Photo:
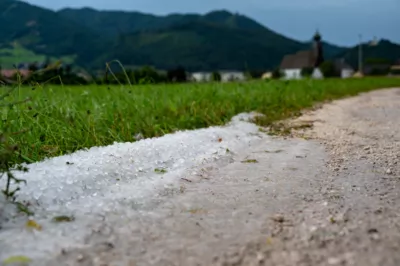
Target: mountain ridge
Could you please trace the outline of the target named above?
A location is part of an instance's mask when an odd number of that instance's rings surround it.
[[[269,47],[271,51],[259,50],[256,57],[245,59],[238,55],[236,62],[226,60],[220,64],[210,61],[207,70],[217,67],[224,68],[231,62],[233,67],[242,69],[248,60],[252,62],[248,67],[255,68],[271,68],[279,64],[282,57],[286,54],[311,47],[309,42],[304,43],[284,36],[243,15],[230,12],[224,9],[211,11],[204,14],[181,14],[177,13],[159,16],[137,12],[115,11],[100,11],[85,8],[77,9],[68,8],[57,11],[63,16],[74,21],[79,21],[93,30],[114,36],[122,40],[130,39],[131,42],[140,43],[138,36],[147,39],[154,38],[151,47],[158,43],[162,36],[174,34],[183,42],[185,37],[175,31],[180,27],[185,27],[193,33],[187,33],[187,43],[193,36],[199,44],[202,38],[195,28],[190,29],[190,26],[199,25],[207,26],[215,32],[218,28],[220,35],[225,35],[228,39],[236,39],[237,42],[241,42],[247,53],[253,54],[254,45],[260,47]],[[165,67],[165,59],[170,54],[181,55],[180,60],[183,65],[189,55],[182,50],[184,45],[177,45],[176,49],[170,48],[168,54],[159,54],[165,46],[172,45],[170,40],[162,44],[151,53],[142,47],[140,49],[134,44],[126,43],[125,48],[121,44],[117,44],[107,58],[114,58],[113,55],[130,66],[133,62],[142,63],[145,58],[149,64],[157,63],[154,57],[163,58],[163,63],[154,64],[158,67]],[[331,57],[335,54],[341,52],[343,48],[324,42],[327,52],[327,56]],[[261,65],[254,62],[264,53],[271,53],[272,61]],[[192,40],[192,50],[198,50],[198,58],[204,60],[204,55],[209,48],[197,47],[196,42]],[[220,44],[222,41],[216,33],[209,39]],[[203,64],[192,61],[192,64],[184,64],[190,69]],[[256,42],[257,37],[264,40],[264,45]],[[243,33],[243,39],[237,38],[238,33]],[[228,29],[232,30],[232,36],[227,36]],[[271,50],[270,42],[275,43],[275,48]],[[249,34],[253,35],[251,42],[247,40]],[[127,60],[123,60],[124,56],[119,51],[123,51]],[[282,51],[275,55],[275,49]],[[216,58],[223,57],[213,53]],[[114,31],[118,28],[119,35]],[[175,61],[170,57],[169,62]],[[284,49],[278,49],[280,45]],[[219,51],[223,53],[221,46]],[[227,50],[228,44],[224,46]],[[253,43],[253,47],[249,44]]]

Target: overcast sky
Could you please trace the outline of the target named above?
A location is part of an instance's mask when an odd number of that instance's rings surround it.
[[[204,13],[217,9],[224,9],[246,15],[256,20],[271,29],[290,37],[300,40],[310,39],[317,27],[326,41],[341,45],[354,45],[358,40],[358,35],[362,34],[363,38],[368,40],[374,37],[389,39],[400,44],[400,0],[279,0],[203,0],[199,1],[177,0],[50,0],[29,0],[30,3],[56,10],[66,7],[91,7],[102,10],[119,10],[138,11],[162,15],[172,13]]]

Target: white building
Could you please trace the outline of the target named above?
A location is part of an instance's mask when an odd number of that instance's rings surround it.
[[[223,82],[236,81],[243,81],[245,80],[245,76],[243,72],[237,71],[218,71],[221,77],[221,81]],[[207,82],[212,81],[213,76],[213,72],[195,72],[191,74],[191,80],[198,82]]]
[[[312,50],[307,50],[305,51],[301,51],[295,54],[290,55],[286,55],[283,59],[280,66],[280,70],[281,70],[285,79],[299,79],[303,78],[301,74],[302,70],[306,68],[312,69],[314,68],[314,58]],[[312,75],[316,77],[322,78],[319,70],[317,71],[314,69]]]
[[[239,71],[220,71],[221,79],[222,82],[237,81],[243,81],[246,79],[244,73]]]
[[[195,72],[191,74],[191,78],[193,81],[200,82],[207,82],[211,81],[212,77],[212,73],[208,72]]]

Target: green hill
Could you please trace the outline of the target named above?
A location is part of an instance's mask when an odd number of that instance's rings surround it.
[[[133,65],[149,64],[162,68],[168,68],[180,64],[189,69],[198,70],[211,70],[217,68],[234,69],[257,68],[262,69],[276,67],[285,54],[295,52],[302,49],[308,49],[312,43],[304,43],[287,38],[245,16],[238,14],[233,14],[225,10],[214,11],[204,15],[190,14],[185,15],[175,14],[164,16],[158,16],[134,12],[108,11],[98,11],[84,7],[83,9],[64,9],[58,12],[64,17],[80,23],[97,32],[102,32],[107,35],[115,37],[114,46],[97,62],[113,59],[120,59],[124,64]],[[325,43],[326,56],[330,58],[344,50],[343,48]]]
[[[17,43],[35,54],[45,55],[53,57],[76,57],[78,62],[82,64],[86,64],[92,61],[100,54],[104,52],[108,43],[108,39],[88,29],[84,26],[64,18],[55,12],[50,10],[34,6],[24,2],[11,0],[0,0],[0,9],[3,13],[0,17],[0,45],[5,46],[11,43]]]
[[[372,59],[376,61],[380,59],[381,62],[383,60],[393,64],[395,61],[400,59],[400,45],[392,42],[388,40],[381,40],[376,46],[372,46],[368,44],[362,44],[362,54],[364,61],[368,62]],[[337,56],[347,59],[346,60],[349,64],[356,68],[358,64],[359,46],[356,46],[344,51]]]
[[[100,11],[90,8],[75,9],[69,8],[58,11],[58,14],[66,19],[70,20],[83,25],[88,28],[94,31],[108,36],[115,37],[121,34],[131,33],[133,32],[145,30],[154,30],[168,27],[180,22],[190,19],[195,19],[199,17],[198,15],[178,15],[158,16],[136,12],[112,11]]]
[[[149,64],[161,68],[166,68],[181,65],[190,70],[241,69],[262,69],[275,67],[286,53],[291,53],[303,48],[304,44],[286,38],[276,34],[272,34],[267,30],[258,30],[254,31],[228,27],[215,23],[195,21],[175,25],[167,29],[141,32],[119,36],[110,52],[104,59],[110,60],[117,57],[123,64],[136,65]]]
[[[107,60],[119,59],[124,65],[150,65],[165,69],[180,65],[190,70],[202,70],[233,69],[237,70],[254,69],[266,70],[278,66],[284,55],[310,48],[311,42],[302,42],[288,38],[243,15],[231,13],[225,10],[214,11],[203,15],[197,14],[173,14],[165,16],[159,16],[137,12],[109,11],[99,11],[88,8],[53,11],[15,0],[0,0],[0,9],[3,13],[0,17],[0,63],[6,66],[32,60],[39,61],[44,58],[61,59],[89,68],[102,68]],[[329,59],[339,55],[353,62],[357,54],[357,49],[348,49],[324,42],[325,57]],[[400,46],[396,44],[388,44],[371,50],[371,54],[393,60],[397,58]]]
[[[48,58],[52,61],[61,60],[66,63],[74,63],[76,59],[74,56],[58,56],[54,57],[48,56],[44,54],[39,54],[25,48],[17,43],[1,47],[0,48],[0,63],[1,67],[6,68],[14,68],[14,66],[20,62],[45,62]]]

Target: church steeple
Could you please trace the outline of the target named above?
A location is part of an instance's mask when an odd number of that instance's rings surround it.
[[[323,49],[321,40],[322,40],[321,36],[318,30],[317,30],[313,37],[314,44],[313,45],[314,63],[314,67],[318,67],[323,61],[324,63]]]
[[[317,30],[315,34],[314,35],[313,39],[316,43],[317,42],[321,41],[321,36],[318,30]]]

